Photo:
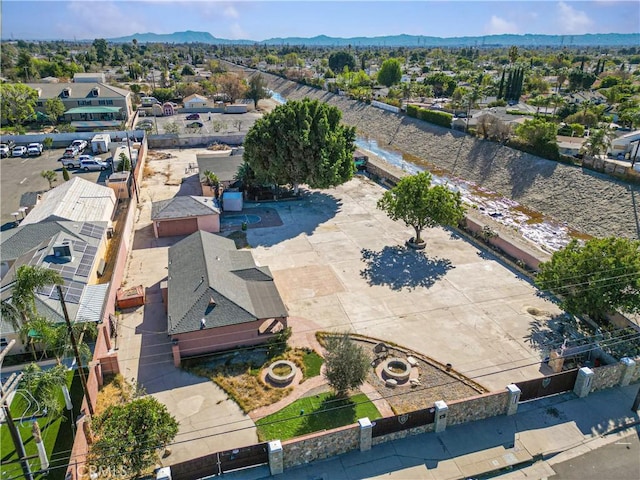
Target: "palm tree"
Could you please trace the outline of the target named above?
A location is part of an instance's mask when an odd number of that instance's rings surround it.
[[[61,364],[63,359],[74,354],[69,339],[68,326],[64,323],[55,324],[50,320],[41,316],[37,316],[21,327],[21,336],[27,339],[31,345],[35,358],[36,344],[40,347],[43,357],[48,357],[50,353],[55,357],[57,364]],[[87,335],[91,338],[95,338],[97,334],[97,329],[94,323],[73,323],[71,327],[74,335],[78,340],[77,344],[80,357],[83,364],[87,364],[92,358],[92,353],[88,345],[84,340],[84,336]]]
[[[596,129],[591,131],[589,138],[586,144],[586,153],[591,156],[597,156],[606,151],[611,142],[611,131],[605,127],[606,128]]]
[[[6,318],[17,329],[21,324],[25,324],[37,316],[35,304],[35,291],[40,288],[50,285],[60,285],[64,282],[62,277],[58,272],[39,266],[22,265],[16,271],[13,281],[13,286],[10,297],[2,301],[2,310],[3,318]],[[5,312],[9,315],[5,317]]]

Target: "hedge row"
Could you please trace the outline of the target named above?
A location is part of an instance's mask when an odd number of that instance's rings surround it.
[[[451,114],[444,112],[430,110],[415,106],[416,105],[407,105],[407,115],[425,121],[447,128],[451,128],[451,124],[453,117]]]

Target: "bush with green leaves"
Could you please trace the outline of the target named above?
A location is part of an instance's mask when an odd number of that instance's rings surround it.
[[[325,337],[325,377],[328,383],[335,392],[337,397],[345,397],[350,390],[357,388],[364,383],[367,373],[371,367],[369,358],[362,347],[353,342],[348,333],[339,333]]]

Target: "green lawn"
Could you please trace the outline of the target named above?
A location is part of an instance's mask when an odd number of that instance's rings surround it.
[[[64,408],[65,419],[60,418],[52,419],[44,417],[38,419],[44,444],[49,457],[50,467],[50,472],[49,476],[39,475],[34,475],[35,478],[47,478],[47,480],[64,479],[73,441],[72,422],[79,413],[79,407],[82,396],[82,389],[78,375],[74,375],[75,371],[69,371],[67,381],[74,406],[73,415]],[[0,428],[0,478],[7,479],[23,476],[22,471],[7,424],[3,424]],[[31,433],[32,426],[31,422],[21,422],[15,421],[25,446],[27,457],[35,456],[29,459],[29,463],[33,472],[37,471],[40,467],[36,446]],[[26,400],[20,395],[16,395],[11,405],[11,414],[14,419],[20,419],[27,405]],[[64,405],[64,397],[60,389],[59,398]]]
[[[310,378],[319,375],[321,367],[324,361],[324,359],[314,351],[305,354],[303,358],[304,367],[304,378]]]
[[[283,440],[322,430],[335,428],[357,422],[359,418],[367,417],[372,420],[382,417],[374,404],[370,402],[366,395],[359,394],[346,399],[336,400],[330,391],[316,396],[301,398],[283,409],[256,422],[259,440],[268,441],[276,439]]]

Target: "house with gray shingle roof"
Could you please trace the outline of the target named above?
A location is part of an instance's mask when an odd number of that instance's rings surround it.
[[[288,313],[275,284],[269,268],[256,265],[250,251],[236,249],[234,241],[219,235],[198,231],[169,248],[167,288],[165,294],[168,316],[167,331],[173,342],[174,362],[179,365],[182,357],[204,354],[264,343],[274,335],[287,327]]]
[[[156,238],[169,236],[186,235],[202,230],[208,232],[215,233],[220,231],[220,216],[221,210],[215,198],[198,196],[177,196],[170,199],[152,203],[151,219],[153,224],[154,233]]]
[[[19,268],[24,265],[46,268],[58,272],[64,280],[62,291],[68,314],[72,322],[100,322],[104,320],[104,311],[109,286],[108,282],[98,284],[99,271],[106,251],[106,238],[107,222],[44,222],[35,224],[21,226],[11,231],[10,235],[2,235],[0,247],[2,254],[2,278],[0,284],[0,300],[11,302],[16,274]],[[65,322],[57,289],[51,284],[35,291],[35,303],[38,314],[55,323]],[[10,323],[2,319],[0,323],[0,339],[5,342],[15,339],[17,343],[10,354],[25,353],[25,347],[19,334]]]

